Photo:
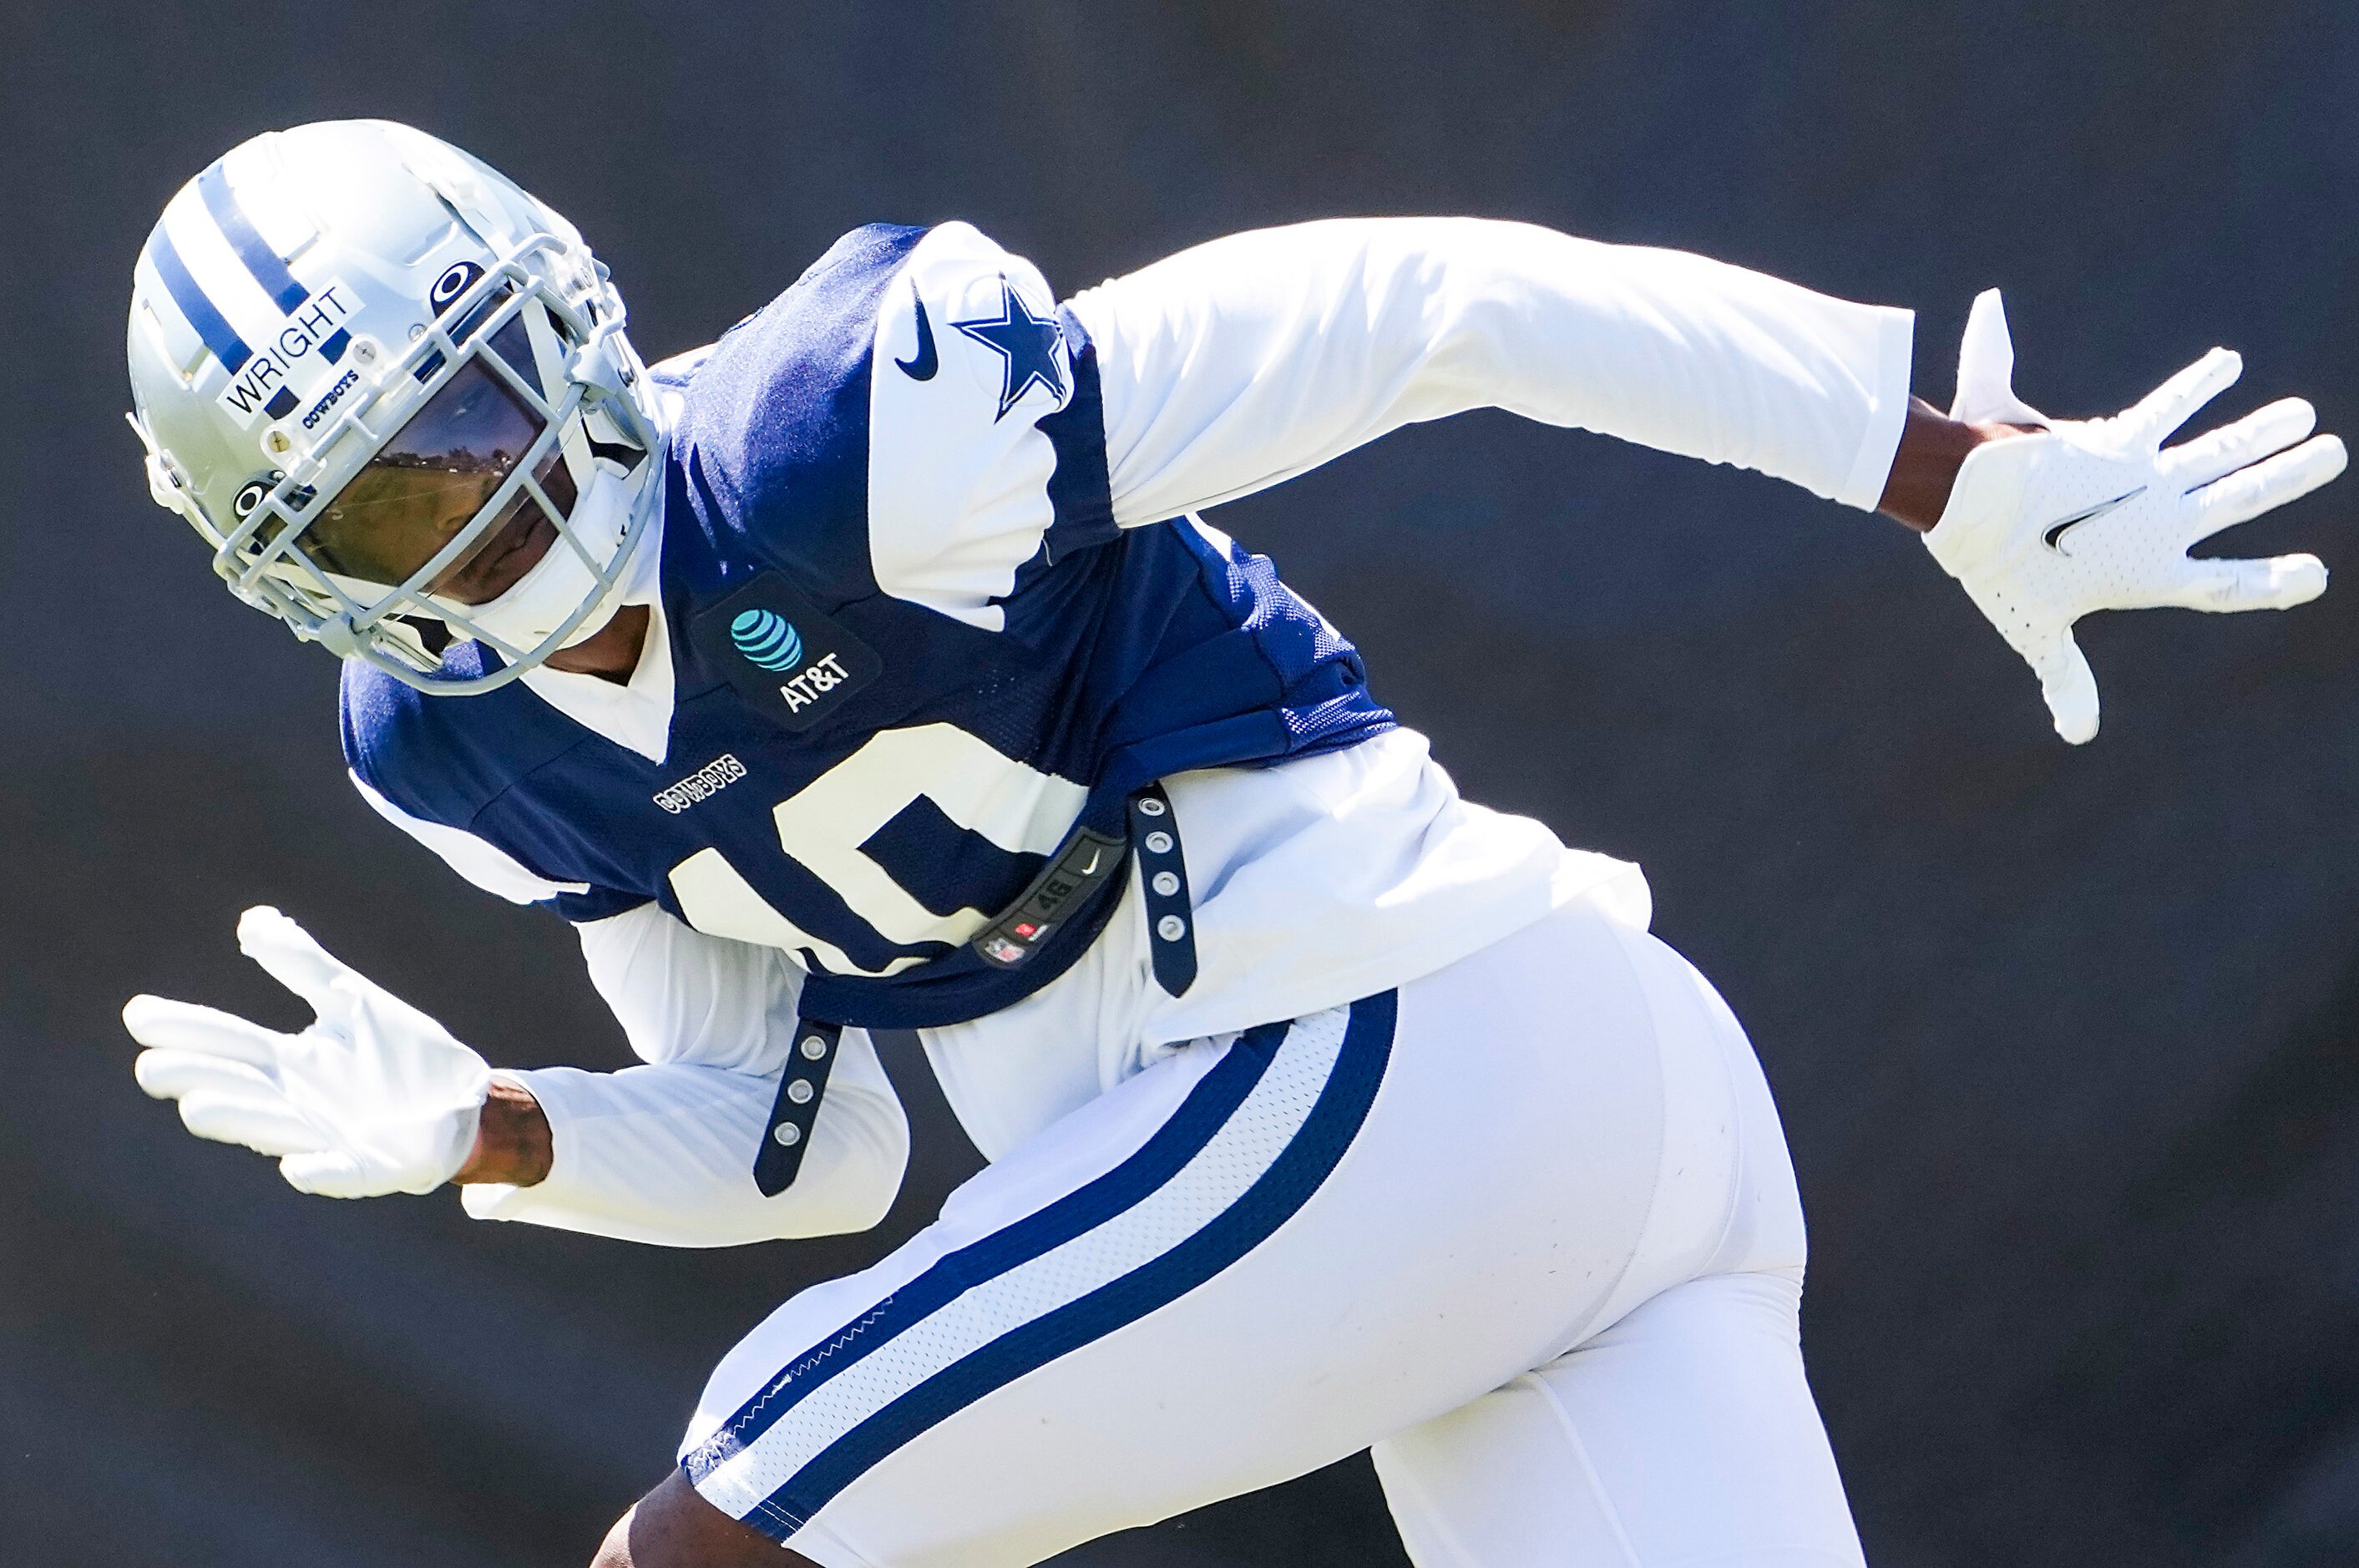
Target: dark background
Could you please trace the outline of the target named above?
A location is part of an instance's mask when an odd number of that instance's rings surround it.
[[[467,1223],[450,1195],[340,1205],[292,1194],[265,1160],[193,1140],[134,1089],[114,1008],[140,987],[300,1018],[233,950],[234,911],[270,899],[503,1062],[619,1058],[563,927],[476,894],[372,817],[342,779],[330,661],[223,593],[186,530],[145,500],[119,353],[132,258],[172,189],[235,141],[274,125],[363,113],[408,119],[478,151],[574,217],[616,271],[650,359],[714,335],[857,221],[972,218],[1072,289],[1225,230],[1329,213],[1469,212],[1697,249],[1922,313],[1918,389],[1946,402],[1954,339],[1974,289],[2007,287],[2029,399],[2061,413],[2114,409],[2218,340],[2253,366],[2224,412],[2297,389],[2358,430],[2359,14],[2346,4],[1294,4],[24,5],[0,47],[0,1558],[12,1564],[570,1564],[658,1476],[711,1361],[778,1298],[908,1234],[973,1157],[919,1078],[919,1160],[886,1236],[704,1255]],[[1889,1565],[2317,1564],[2359,1561],[2359,930],[2354,588],[2287,617],[2116,616],[2082,630],[2106,696],[2105,733],[2084,751],[2054,741],[2030,678],[1902,531],[1767,483],[1485,414],[1409,433],[1219,517],[1356,635],[1386,698],[1432,735],[1469,793],[1647,865],[1662,931],[1712,973],[1749,1023],[1783,1104],[1814,1229],[1810,1362],[1873,1560]],[[1090,1565],[1397,1563],[1365,1462],[1073,1554]],[[2354,566],[2348,485],[2240,538]]]

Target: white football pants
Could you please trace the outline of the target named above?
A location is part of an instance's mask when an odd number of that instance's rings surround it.
[[[713,1375],[682,1448],[682,1465],[705,1497],[828,1568],[991,1568],[1036,1563],[1080,1542],[1297,1475],[1368,1446],[1419,1568],[1854,1566],[1862,1554],[1798,1354],[1804,1228],[1776,1112],[1741,1028],[1705,980],[1668,946],[1580,904],[1433,975],[1350,1007],[1186,1047],[1045,1130],[952,1193],[937,1223],[875,1268],[799,1293],[738,1345]]]

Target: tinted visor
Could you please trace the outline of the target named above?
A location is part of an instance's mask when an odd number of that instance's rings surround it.
[[[385,586],[406,583],[471,522],[510,475],[545,430],[542,419],[494,371],[472,355],[429,401],[410,418],[307,528],[301,543],[321,569]],[[528,493],[519,492],[492,525],[427,586],[439,593],[454,587],[494,551],[511,556],[535,534],[556,531]],[[560,452],[553,447],[533,475],[558,506],[570,510],[575,493]],[[535,561],[547,547],[543,542],[531,552]]]

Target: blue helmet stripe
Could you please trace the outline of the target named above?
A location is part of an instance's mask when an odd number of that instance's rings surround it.
[[[236,373],[252,356],[251,351],[194,280],[166,230],[159,225],[153,235],[148,252],[165,286],[178,308],[206,345],[231,373]]]
[[[263,238],[236,202],[222,165],[216,162],[199,177],[198,185],[203,203],[247,271],[284,312],[291,313],[308,297],[308,291],[296,280],[285,262]]]

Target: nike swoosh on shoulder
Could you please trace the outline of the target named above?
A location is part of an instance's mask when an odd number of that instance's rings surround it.
[[[895,359],[896,365],[913,379],[923,382],[934,377],[939,368],[939,357],[933,332],[924,302],[913,280],[911,287],[916,313],[919,345],[914,359]]]
[[[2043,534],[2043,542],[2057,553],[2069,555],[2060,542],[2063,536],[2069,529],[2109,513],[2142,495],[2147,487],[2141,485],[2131,491],[2062,519],[2050,526]]]

